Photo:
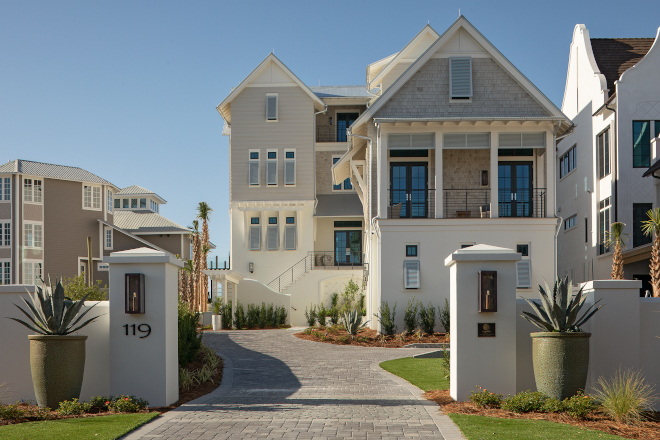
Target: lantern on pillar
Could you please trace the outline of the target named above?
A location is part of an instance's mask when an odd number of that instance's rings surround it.
[[[144,274],[133,273],[133,274],[125,274],[125,313],[130,314],[145,314],[145,279]]]
[[[479,271],[479,299],[478,303],[479,307],[479,312],[497,312],[497,271]]]

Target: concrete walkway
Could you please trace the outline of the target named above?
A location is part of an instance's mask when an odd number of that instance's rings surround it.
[[[328,439],[398,439],[405,438],[454,440],[464,438],[449,418],[441,413],[435,403],[421,398],[422,392],[407,382],[382,370],[378,365],[382,361],[423,353],[429,349],[389,349],[343,346],[305,341],[292,336],[300,330],[271,330],[206,332],[203,340],[226,359],[222,386],[206,396],[186,404],[128,435],[125,439]]]

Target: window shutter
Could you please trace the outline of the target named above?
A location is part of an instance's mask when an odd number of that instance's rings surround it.
[[[250,161],[249,166],[249,184],[252,185],[259,185],[259,162],[257,161]]]
[[[279,236],[278,225],[272,226],[267,226],[267,250],[277,250],[279,247]]]
[[[275,95],[268,95],[267,97],[266,108],[266,112],[267,120],[277,120],[277,96]]]
[[[286,185],[295,185],[295,160],[285,160],[284,164],[285,184]]]
[[[545,147],[546,143],[546,137],[544,132],[537,132],[533,133],[522,133],[522,145],[524,148]]]
[[[516,263],[516,268],[517,288],[532,288],[531,279],[531,260],[523,260]]]
[[[490,148],[490,133],[470,133],[466,134],[456,133],[444,134],[443,141],[443,149],[464,149],[466,148],[471,149]]]
[[[277,185],[277,162],[275,161],[267,161],[267,184],[270,185]]]
[[[420,264],[419,260],[405,260],[404,263],[404,273],[405,289],[416,289],[420,288]]]
[[[285,229],[285,239],[284,237],[285,245],[285,250],[295,250],[296,248],[296,226],[286,226]]]
[[[251,226],[250,229],[250,250],[260,250],[260,233],[261,229],[260,226]]]
[[[467,98],[472,97],[471,59],[472,58],[450,58],[450,76],[451,98]]]

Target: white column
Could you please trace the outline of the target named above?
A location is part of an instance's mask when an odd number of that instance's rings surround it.
[[[435,186],[436,190],[435,197],[435,218],[443,218],[444,214],[443,205],[444,201],[443,184],[443,150],[442,133],[436,130],[435,137]]]
[[[226,305],[228,300],[227,289],[228,282],[227,281],[226,277],[223,277],[222,282],[222,289],[223,301],[223,305]]]
[[[545,151],[546,167],[546,217],[550,218],[554,217],[556,209],[555,206],[555,187],[556,175],[555,170],[556,158],[554,141],[554,137],[551,131],[546,131],[546,147]]]
[[[237,294],[238,287],[238,283],[234,283],[233,288],[234,299],[233,302],[233,308],[232,315],[234,318],[235,314],[235,311],[238,303]]]
[[[387,133],[382,133],[380,138],[377,143],[377,160],[378,166],[377,170],[378,192],[378,214],[380,218],[386,219],[388,214],[389,198],[390,197],[389,190],[389,179],[388,158]]]
[[[489,178],[490,182],[490,190],[491,192],[490,197],[491,203],[490,212],[491,218],[498,218],[499,214],[498,197],[498,164],[499,134],[498,132],[491,132],[490,166]]]

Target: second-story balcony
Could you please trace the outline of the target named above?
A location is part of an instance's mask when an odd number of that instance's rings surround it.
[[[326,142],[330,143],[341,142],[347,142],[347,128],[345,124],[340,125],[316,125],[316,142],[321,143]]]
[[[435,189],[390,189],[388,192],[388,198],[389,202],[388,209],[388,218],[435,218]]]

